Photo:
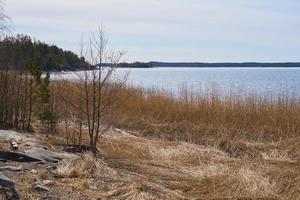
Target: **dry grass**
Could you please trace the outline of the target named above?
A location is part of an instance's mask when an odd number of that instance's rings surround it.
[[[91,178],[96,176],[100,174],[103,174],[107,176],[112,176],[115,172],[106,166],[106,164],[103,160],[94,158],[92,154],[90,153],[85,153],[79,158],[72,159],[70,160],[66,160],[58,164],[57,170],[58,174],[68,178]]]
[[[223,96],[216,91],[210,93],[204,92],[199,95],[195,95],[184,90],[179,94],[179,98],[175,98],[170,94],[156,90],[147,91],[140,89],[134,89],[128,88],[122,91],[120,97],[120,101],[124,102],[118,109],[118,119],[116,125],[121,128],[126,128],[130,130],[134,130],[142,131],[145,136],[155,136],[161,138],[182,140],[199,144],[210,144],[215,143],[215,138],[243,139],[247,141],[273,141],[288,138],[296,135],[300,135],[300,100],[283,94],[275,97],[270,96],[264,97],[252,94],[236,93],[233,92],[227,95]]]
[[[233,91],[227,94],[222,94],[213,88],[195,93],[184,87],[176,97],[169,92],[157,89],[147,90],[128,87],[120,87],[118,84],[118,89],[114,90],[115,95],[114,104],[110,109],[113,114],[115,127],[139,132],[146,136],[156,137],[162,139],[177,140],[206,145],[216,145],[216,138],[221,145],[222,141],[231,140],[264,142],[279,141],[296,136],[300,136],[300,99],[288,94],[282,94],[277,96],[249,94]],[[75,122],[83,119],[77,119],[80,106],[84,106],[78,97],[83,92],[80,84],[68,81],[58,81],[52,83],[55,108],[57,113],[61,119],[67,119]],[[103,100],[105,101],[105,94],[103,94]],[[61,102],[67,103],[68,105],[62,104]]]
[[[128,136],[122,136],[116,137],[112,135],[108,135],[102,142],[100,146],[109,159],[110,166],[126,174],[129,179],[140,177],[144,180],[141,183],[148,193],[160,199],[180,199],[184,198],[191,199],[275,199],[296,199],[300,194],[300,165],[299,160],[290,158],[286,159],[271,158],[258,157],[254,159],[245,157],[239,158],[235,157],[233,158],[230,154],[212,147],[178,142],[162,142],[164,141]],[[266,153],[270,150],[267,148],[259,153]],[[169,198],[167,198],[162,194],[168,194]]]
[[[297,154],[293,155],[287,152],[297,149],[294,145],[299,144],[294,141],[282,141],[275,143],[260,143],[256,142],[247,144],[258,154],[265,155],[256,157],[235,156],[215,146],[198,145],[179,141],[165,141],[153,138],[141,137],[118,131],[111,131],[102,138],[99,148],[102,156],[95,158],[90,153],[86,153],[69,160],[62,161],[57,167],[46,172],[42,165],[37,174],[32,174],[29,170],[27,174],[15,176],[18,186],[26,200],[41,195],[33,192],[31,184],[35,181],[52,180],[56,183],[50,187],[50,197],[62,199],[117,199],[123,200],[142,199],[270,199],[297,199],[300,194],[300,164]]]
[[[61,163],[58,169],[60,174],[72,179],[101,178],[105,170],[111,172],[109,176],[104,177],[105,183],[97,195],[104,199],[297,199],[300,195],[300,103],[298,99],[283,95],[275,97],[262,97],[251,94],[245,95],[234,93],[222,96],[216,91],[210,93],[194,96],[186,90],[177,98],[157,90],[147,91],[141,89],[123,88],[118,91],[118,100],[112,111],[115,117],[114,126],[133,132],[135,136],[127,134],[113,133],[105,136],[99,145],[105,156],[105,160],[96,160],[87,155],[78,160]],[[72,103],[77,104],[71,97],[77,94],[69,93],[65,88],[63,95]],[[65,87],[76,87],[71,84],[64,84]],[[81,91],[72,89],[71,91]]]

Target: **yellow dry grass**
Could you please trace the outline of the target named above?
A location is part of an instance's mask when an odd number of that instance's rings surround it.
[[[279,160],[277,156],[281,151],[277,152],[275,158],[271,157],[258,157],[254,159],[250,157],[236,157],[212,146],[207,146],[191,144],[183,142],[170,142],[134,136],[113,131],[104,136],[99,146],[103,157],[95,159],[89,154],[85,154],[71,162],[65,161],[58,166],[58,171],[68,179],[80,178],[85,181],[87,177],[102,181],[101,186],[95,191],[90,193],[91,197],[95,197],[105,199],[142,199],[297,199],[300,194],[300,164],[299,159],[280,157]],[[77,171],[76,176],[72,176],[75,169]],[[269,154],[266,150],[259,153]],[[75,184],[71,180],[68,184]],[[287,145],[285,149],[290,149]]]
[[[179,98],[157,90],[148,91],[124,87],[119,90],[117,105],[113,107],[115,119],[114,126],[134,134],[123,133],[114,131],[102,138],[99,147],[104,157],[102,161],[92,160],[95,164],[85,166],[85,156],[79,160],[73,162],[66,168],[71,169],[76,166],[78,173],[71,175],[72,170],[63,171],[64,165],[60,168],[65,176],[70,178],[74,177],[85,178],[90,177],[103,178],[104,186],[93,194],[104,199],[298,199],[300,195],[300,106],[299,99],[284,95],[273,97],[263,97],[252,94],[244,95],[233,93],[223,97],[216,91],[198,96],[183,90]],[[106,170],[115,172],[107,177],[98,170],[90,171],[88,166],[101,169],[104,165]],[[64,92],[65,98],[72,101],[72,96],[77,94]],[[71,84],[64,87],[76,87]],[[71,91],[81,91],[72,89]],[[71,102],[75,104],[79,102]]]
[[[221,95],[218,91],[206,92],[196,95],[185,88],[176,98],[167,92],[154,89],[150,91],[141,89],[125,88],[120,93],[119,97],[122,104],[118,107],[116,117],[116,126],[130,130],[136,130],[141,132],[146,136],[156,137],[173,140],[181,140],[201,144],[215,144],[216,139],[228,138],[232,140],[236,139],[248,141],[273,141],[292,137],[296,135],[300,136],[300,100],[294,97],[284,94],[276,96],[264,96],[234,92],[226,95]]]

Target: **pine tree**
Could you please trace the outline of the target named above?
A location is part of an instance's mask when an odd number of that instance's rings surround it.
[[[46,123],[48,128],[48,132],[52,132],[53,130],[53,124],[56,124],[56,118],[54,114],[51,110],[51,106],[50,99],[51,98],[49,86],[50,84],[50,74],[48,71],[43,79],[42,74],[42,68],[35,64],[30,65],[30,72],[34,79],[36,88],[37,89],[36,94],[36,101],[38,109],[38,113],[37,115],[39,119],[42,123]]]

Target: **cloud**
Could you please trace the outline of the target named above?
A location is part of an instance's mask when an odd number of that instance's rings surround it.
[[[16,32],[25,32],[45,41],[58,44],[66,48],[77,50],[78,41],[82,33],[87,33],[103,22],[110,37],[111,45],[116,48],[128,49],[129,60],[168,60],[215,61],[296,61],[300,52],[300,42],[298,38],[300,33],[300,14],[296,11],[300,10],[300,2],[295,0],[267,0],[263,1],[259,0],[246,1],[242,0],[225,0],[221,1],[201,0],[153,0],[149,1],[133,0],[63,0],[42,1],[38,0],[8,0],[6,9],[13,20]]]

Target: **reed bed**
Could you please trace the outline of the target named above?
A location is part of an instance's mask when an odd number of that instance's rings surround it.
[[[156,89],[147,90],[143,89],[136,89],[126,87],[120,92],[119,99],[122,104],[118,107],[116,125],[121,128],[126,128],[130,130],[137,130],[148,136],[153,136],[168,139],[182,140],[199,144],[215,142],[216,137],[219,139],[225,137],[236,138],[254,141],[276,141],[293,136],[299,136],[300,132],[300,102],[297,98],[284,93],[277,96],[263,96],[252,93],[244,94],[246,93],[231,92],[225,95],[213,89],[208,92],[203,92],[197,95],[185,88],[180,91],[179,95],[173,96],[172,94],[162,90]]]
[[[172,141],[181,141],[200,145],[213,146],[225,151],[235,157],[248,156],[255,158],[264,156],[267,157],[284,157],[285,152],[280,152],[277,156],[275,151],[262,154],[265,148],[269,149],[283,146],[288,143],[292,150],[299,144],[300,128],[300,100],[297,96],[284,93],[277,95],[264,95],[253,93],[238,92],[242,90],[233,90],[226,94],[222,93],[213,87],[209,89],[198,92],[194,92],[186,87],[181,87],[180,91],[175,95],[170,92],[160,89],[144,89],[118,85],[114,92],[113,106],[111,106],[109,111],[113,117],[112,125],[117,128],[133,132],[141,136],[155,138]],[[52,84],[52,91],[54,99],[54,109],[66,123],[81,121],[85,119],[78,118],[78,109],[80,105],[84,106],[78,97],[82,91],[82,86],[79,82],[65,81],[54,81]],[[289,156],[299,157],[299,149],[294,151],[289,150]],[[103,93],[103,100],[107,99]]]

